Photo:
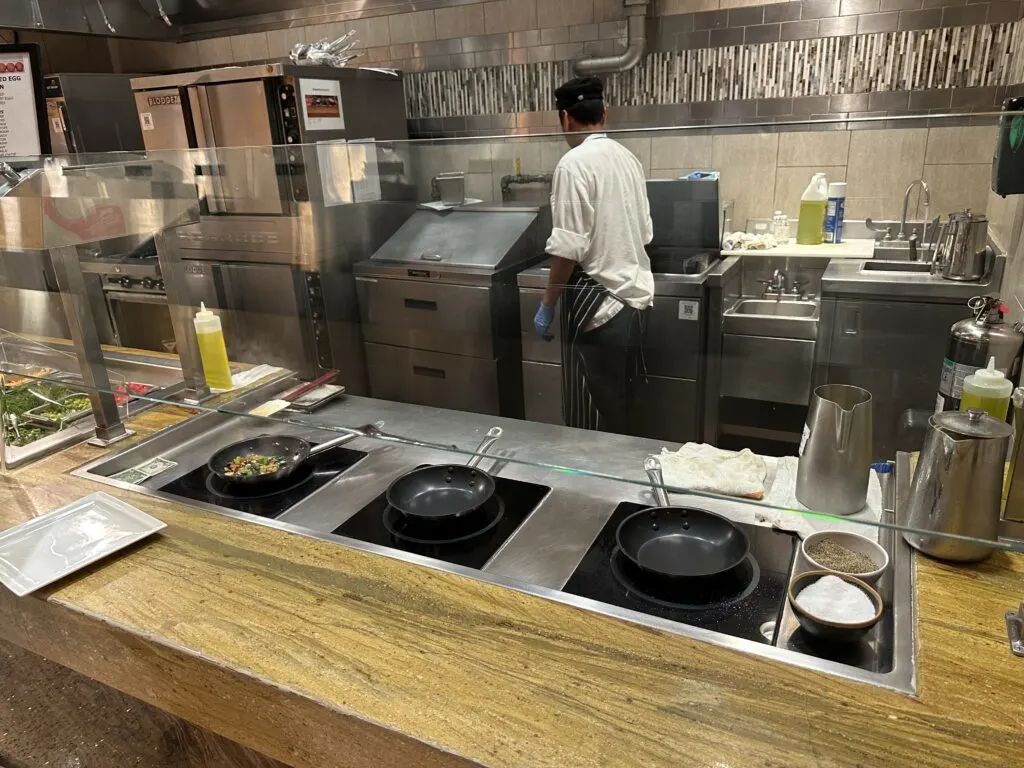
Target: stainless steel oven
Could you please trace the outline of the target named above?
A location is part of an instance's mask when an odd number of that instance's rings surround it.
[[[370,138],[382,141],[407,138],[402,77],[377,70],[295,66],[283,62],[132,79],[141,130],[148,150],[190,149],[178,154],[183,173],[195,179],[203,197],[200,222],[166,232],[157,243],[185,377],[201,390],[191,317],[201,300],[221,311],[230,358],[242,363],[276,362],[310,379],[330,367],[343,371],[341,380],[355,395],[367,392],[365,356],[362,343],[352,263],[369,257],[414,211],[408,197],[383,190],[383,202],[338,204],[328,197],[335,179],[321,163],[322,142]],[[327,177],[327,194],[320,171]]]

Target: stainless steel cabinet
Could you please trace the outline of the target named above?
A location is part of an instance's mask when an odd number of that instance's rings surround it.
[[[656,294],[653,307],[648,316],[644,348],[645,360],[648,372],[655,375],[694,380],[698,378],[701,359],[701,336],[700,299],[680,298]],[[692,408],[698,408],[698,404],[693,403]]]
[[[536,333],[533,320],[545,290],[520,287],[519,291],[520,327],[523,360],[553,363],[561,365],[561,344],[560,311],[556,308],[553,322],[550,328],[552,339],[548,342]]]
[[[809,402],[815,355],[815,341],[723,334],[722,339],[721,379],[720,396],[807,406]]]
[[[819,354],[819,382],[851,384],[868,390],[872,395],[873,429],[873,454],[877,459],[894,458],[897,450],[916,448],[912,445],[899,445],[900,422],[906,412],[912,410],[927,412],[934,409],[940,373],[950,326],[968,314],[962,303],[948,304],[840,299],[824,299],[822,303],[822,338],[828,340],[828,347]]]
[[[678,442],[699,441],[697,400],[699,393],[696,381],[688,379],[680,379],[649,375],[647,382],[642,388],[640,396],[643,407],[638,408],[638,421],[633,426],[633,434],[637,436]]]

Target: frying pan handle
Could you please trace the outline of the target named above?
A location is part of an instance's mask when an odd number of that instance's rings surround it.
[[[340,436],[319,444],[310,449],[308,456],[314,456],[330,449],[344,444],[356,438],[364,435],[370,432],[374,427],[378,430],[384,425],[384,421],[379,421],[372,425],[367,425],[356,429],[354,433],[346,434]]]
[[[483,454],[503,435],[503,428],[496,426],[489,430],[477,448],[473,456],[467,463],[467,467],[476,467],[483,458]]]
[[[670,506],[670,501],[667,492],[664,487],[664,481],[662,467],[659,457],[654,456],[648,456],[644,462],[644,468],[651,483],[652,491],[657,506],[665,507]]]

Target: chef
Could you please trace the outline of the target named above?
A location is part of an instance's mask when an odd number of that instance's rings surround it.
[[[570,148],[554,170],[551,199],[553,229],[545,250],[552,258],[548,284],[534,320],[536,331],[546,339],[561,297],[562,379],[563,412],[568,426],[629,434],[638,391],[645,378],[641,346],[655,285],[645,247],[654,237],[642,165],[628,149],[601,132],[607,118],[601,80],[591,77],[570,80],[555,91],[559,120]]]

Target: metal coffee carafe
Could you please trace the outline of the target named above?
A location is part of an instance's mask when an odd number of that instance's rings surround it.
[[[989,272],[993,255],[987,245],[987,217],[972,214],[970,209],[963,212],[952,213],[940,232],[936,245],[932,271],[949,280],[969,282],[983,279]]]
[[[830,384],[817,387],[814,391],[801,444],[796,486],[796,498],[806,507],[815,511],[843,515],[856,513],[865,507],[871,460],[872,430],[871,394],[866,390],[851,385]]]
[[[912,482],[906,519],[901,523],[910,529],[995,541],[998,535],[1004,467],[1011,431],[1010,426],[977,408],[966,412],[947,412],[934,415],[928,420],[930,428]],[[903,536],[909,544],[927,555],[944,560],[970,562],[985,559],[993,549],[985,545],[939,535],[932,536],[907,530]]]

